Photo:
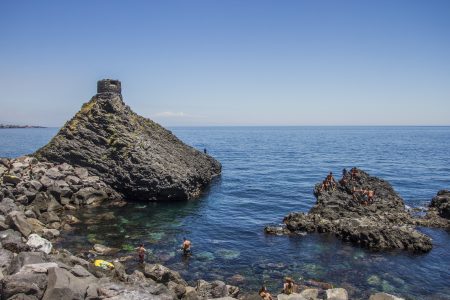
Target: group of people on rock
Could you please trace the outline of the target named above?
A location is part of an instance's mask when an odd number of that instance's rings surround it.
[[[352,196],[354,201],[360,203],[364,205],[368,205],[373,203],[373,200],[375,193],[373,190],[367,189],[357,189],[354,187],[353,186],[352,192]]]
[[[289,295],[295,292],[296,286],[292,278],[288,277],[286,277],[283,286],[283,290],[282,292],[287,295]],[[262,286],[262,287],[259,292],[260,297],[264,300],[273,300],[273,298],[271,294],[267,289],[266,286]]]
[[[354,201],[363,205],[368,205],[374,203],[375,192],[370,189],[356,189],[354,186],[351,191],[353,200]],[[343,186],[347,185],[350,182],[357,181],[360,177],[357,168],[353,167],[349,172],[344,168],[342,171],[342,177],[338,182]],[[337,186],[336,182],[331,171],[326,177],[322,183],[319,189],[320,193],[324,191],[335,190]]]

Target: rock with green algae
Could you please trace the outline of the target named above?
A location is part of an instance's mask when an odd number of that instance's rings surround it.
[[[395,289],[388,281],[384,280],[383,279],[381,283],[381,287],[383,291],[384,292],[393,292]]]
[[[88,102],[84,104],[79,112],[63,126],[56,136],[45,146],[38,150],[35,154],[37,158],[54,162],[66,162],[70,164],[87,168],[92,174],[96,175],[129,200],[150,201],[184,200],[198,197],[216,175],[221,174],[221,164],[212,157],[185,144],[170,132],[158,124],[133,112],[123,101],[121,93],[121,83],[117,80],[106,79],[98,82],[98,93]]]
[[[367,282],[370,285],[375,286],[379,286],[381,283],[381,279],[376,275],[372,275],[368,277]]]
[[[213,253],[206,251],[204,251],[197,254],[195,254],[195,258],[201,261],[211,261],[215,259],[215,257]]]

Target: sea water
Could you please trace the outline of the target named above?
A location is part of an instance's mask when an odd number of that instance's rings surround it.
[[[399,295],[408,299],[450,299],[450,235],[446,230],[425,228],[419,229],[433,238],[433,250],[425,254],[414,254],[402,251],[373,252],[344,243],[327,234],[312,234],[292,237],[264,235],[264,225],[280,223],[285,215],[293,211],[307,211],[314,205],[313,186],[332,171],[338,179],[343,168],[359,167],[373,175],[389,181],[410,207],[425,207],[439,189],[450,189],[450,127],[190,127],[170,129],[184,142],[217,158],[223,165],[222,176],[216,179],[200,199],[181,203],[135,203],[119,209],[101,208],[80,210],[76,216],[92,225],[76,227],[73,232],[65,233],[60,245],[76,253],[86,251],[96,242],[121,249],[120,255],[135,255],[134,248],[143,242],[149,251],[148,261],[162,263],[178,271],[191,283],[200,278],[208,280],[220,279],[239,286],[246,292],[255,291],[264,283],[274,294],[281,290],[283,276],[291,276],[297,281],[313,279],[346,288],[354,299],[367,298],[370,293],[382,291]],[[32,152],[47,143],[57,130],[53,129],[0,129],[0,156],[14,157]],[[193,255],[186,260],[179,251],[183,236],[192,241]],[[127,263],[128,269],[139,268],[134,258]]]

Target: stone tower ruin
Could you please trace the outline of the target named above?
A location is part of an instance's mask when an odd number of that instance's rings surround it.
[[[99,94],[108,93],[112,93],[121,94],[121,83],[119,80],[107,79],[102,79],[97,82],[97,93]]]

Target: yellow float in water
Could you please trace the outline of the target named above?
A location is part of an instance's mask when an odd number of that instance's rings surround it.
[[[105,269],[113,269],[114,267],[115,266],[111,263],[107,261],[103,260],[95,260],[94,263],[95,266],[98,267]]]

